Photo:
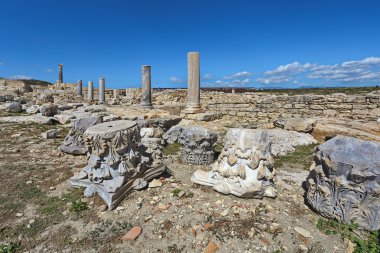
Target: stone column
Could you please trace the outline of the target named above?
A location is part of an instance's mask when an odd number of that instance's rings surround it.
[[[187,103],[186,107],[184,111],[186,113],[196,113],[201,111],[200,102],[200,69],[199,52],[189,52],[188,55],[188,80],[187,99]]]
[[[78,80],[77,85],[77,97],[81,97],[83,95],[82,92],[82,80]]]
[[[114,99],[118,99],[119,97],[119,93],[118,89],[114,89],[113,92],[113,97]]]
[[[63,64],[58,64],[59,71],[58,78],[58,83],[61,84],[63,83]]]
[[[89,102],[93,102],[94,98],[93,86],[93,82],[92,81],[88,81],[88,100]]]
[[[142,68],[142,93],[140,106],[144,108],[153,108],[151,101],[151,66],[145,65],[143,65]]]
[[[99,104],[101,104],[105,103],[105,78],[99,78]]]

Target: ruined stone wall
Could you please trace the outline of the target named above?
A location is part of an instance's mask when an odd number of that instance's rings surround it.
[[[20,80],[13,80],[1,79],[0,82],[0,90],[7,90],[15,92],[28,92],[32,90],[31,87],[24,82]]]
[[[376,120],[380,117],[380,95],[373,95],[357,96],[341,94],[325,95],[299,95],[295,96],[281,95],[274,95],[262,93],[229,94],[223,93],[203,93],[201,96],[201,101],[206,111],[216,112],[235,117],[253,119],[266,122],[279,117],[283,117],[287,118],[292,117],[341,117],[357,119]]]

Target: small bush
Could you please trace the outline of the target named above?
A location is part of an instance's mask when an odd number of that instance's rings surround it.
[[[20,247],[20,243],[14,243],[12,242],[8,244],[0,244],[0,253],[12,253],[16,252],[19,247]]]
[[[88,208],[87,204],[79,200],[71,202],[72,204],[70,208],[70,211],[76,213],[80,213],[82,211],[86,210]]]

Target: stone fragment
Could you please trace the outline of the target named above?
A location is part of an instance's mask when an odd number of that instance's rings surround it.
[[[297,233],[306,238],[310,238],[312,237],[310,231],[307,230],[301,227],[294,227],[294,229]]]
[[[162,186],[162,182],[161,181],[157,179],[154,179],[150,182],[148,187],[151,188],[155,188],[160,187]]]
[[[318,146],[315,153],[314,164],[307,180],[307,191],[306,198],[308,203],[320,214],[325,217],[336,219],[347,224],[354,222],[363,228],[372,231],[380,229],[380,198],[377,196],[380,191],[380,143],[360,140],[352,137],[337,136]]]
[[[86,149],[83,135],[86,130],[90,127],[97,124],[101,123],[102,119],[102,118],[98,117],[95,117],[91,116],[92,117],[89,117],[78,119],[74,121],[71,129],[65,138],[63,142],[60,147],[60,150],[66,153],[67,153],[75,155],[82,155],[86,154]]]
[[[7,111],[13,113],[19,113],[23,111],[22,106],[19,102],[13,102],[9,104],[7,108]]]
[[[30,107],[26,109],[26,113],[31,114],[35,114],[39,112],[39,106],[37,105],[34,105],[30,106]]]
[[[42,136],[42,138],[47,139],[53,139],[58,138],[61,131],[60,129],[53,129],[49,130],[41,134]]]
[[[185,118],[190,119],[197,121],[213,121],[222,118],[223,114],[218,112],[206,112],[204,113],[189,114],[185,116],[187,117]]]
[[[269,129],[268,132],[272,144],[271,147],[271,153],[275,156],[283,156],[294,151],[296,146],[301,146],[305,145],[316,144],[318,140],[315,140],[313,136],[307,133],[302,133],[294,131],[290,131],[282,129]]]
[[[317,122],[315,119],[309,118],[289,118],[287,119],[278,119],[274,122],[275,126],[283,128],[286,130],[296,131],[299,132],[310,133],[313,129]]]
[[[211,240],[205,249],[204,249],[203,253],[213,253],[217,252],[217,251],[219,248],[217,244],[212,241]]]
[[[215,190],[224,194],[232,194],[241,197],[254,197],[252,198],[273,197],[277,196],[276,191],[273,187],[273,179],[275,175],[275,171],[273,167],[274,161],[271,152],[271,142],[269,136],[268,131],[260,129],[255,130],[251,129],[241,129],[233,128],[228,130],[224,140],[224,147],[217,161],[211,165],[211,171],[196,170],[191,179],[194,183],[196,183],[208,186],[212,186]],[[231,156],[237,157],[237,162],[233,163],[228,161]]]
[[[48,104],[43,104],[39,109],[42,115],[42,116],[53,117],[56,113],[57,115],[58,110],[58,106],[54,104],[50,103],[46,103]]]
[[[132,241],[136,239],[137,239],[137,237],[141,234],[142,230],[143,229],[139,226],[135,226],[127,232],[122,238],[123,241]]]

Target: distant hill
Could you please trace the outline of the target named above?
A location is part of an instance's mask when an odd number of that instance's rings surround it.
[[[22,81],[28,85],[32,85],[30,86],[37,85],[43,86],[54,85],[51,83],[46,81],[33,79],[20,79],[20,81]]]

